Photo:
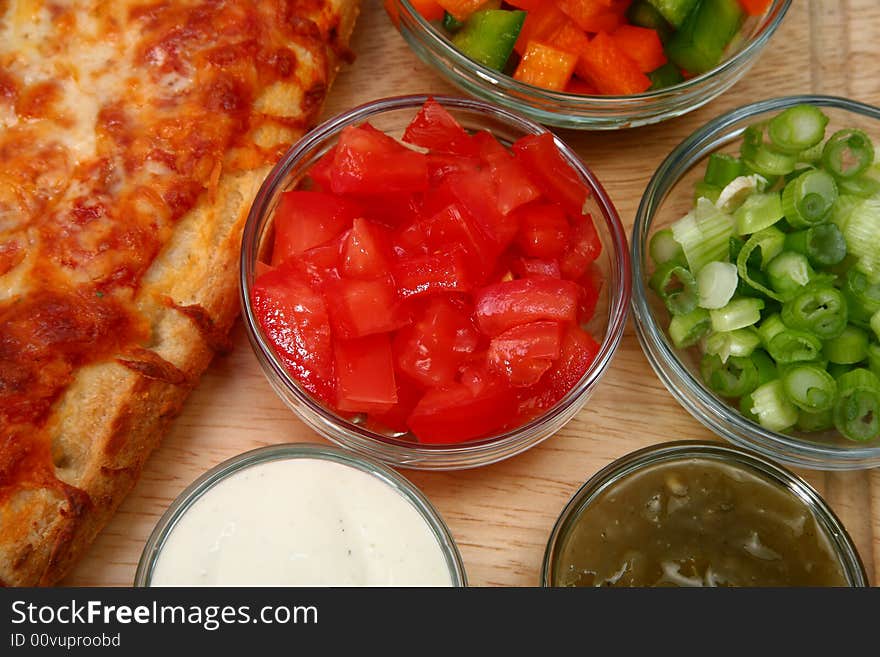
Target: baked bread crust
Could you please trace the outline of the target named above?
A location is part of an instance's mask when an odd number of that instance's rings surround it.
[[[106,523],[137,480],[144,463],[216,351],[224,347],[226,335],[238,313],[238,268],[240,237],[252,198],[272,164],[266,157],[256,158],[250,146],[239,141],[225,152],[222,169],[212,174],[213,186],[202,192],[193,206],[175,221],[158,253],[124,302],[141,323],[100,359],[77,364],[66,387],[52,400],[51,411],[36,424],[22,426],[0,415],[0,585],[50,585],[61,579]],[[357,0],[288,0],[286,9],[298,24],[296,83],[263,87],[253,103],[253,110],[286,119],[248,128],[247,138],[261,146],[260,153],[279,153],[315,121],[328,88],[342,60],[348,56],[348,41],[358,13]],[[40,477],[22,477],[22,472],[42,470]],[[174,2],[192,12],[198,3]],[[0,88],[2,92],[3,59],[0,51]],[[0,0],[0,22],[4,13],[4,0]],[[0,368],[0,395],[5,386]],[[0,221],[4,200],[0,189]],[[0,340],[3,330],[0,304]],[[17,8],[7,8],[7,18]]]

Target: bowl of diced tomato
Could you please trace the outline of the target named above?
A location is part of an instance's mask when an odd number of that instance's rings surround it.
[[[723,93],[748,71],[783,19],[792,0],[503,0],[385,0],[385,7],[395,25],[416,54],[461,89],[477,97],[506,106],[544,124],[575,129],[618,129],[655,123],[690,112]]]
[[[411,96],[374,101],[329,121],[309,133],[284,156],[265,181],[254,202],[244,231],[241,262],[242,308],[249,339],[271,385],[292,410],[314,430],[338,444],[398,466],[425,469],[455,469],[484,465],[518,454],[554,434],[584,406],[608,366],[623,334],[631,288],[626,235],[613,205],[595,176],[566,145],[537,123],[482,101],[458,98]]]

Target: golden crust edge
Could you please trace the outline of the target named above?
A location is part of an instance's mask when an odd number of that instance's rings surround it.
[[[35,513],[54,514],[55,518],[34,518],[33,527],[43,526],[43,539],[35,545],[2,546],[4,555],[17,555],[14,566],[7,563],[0,567],[0,584],[11,586],[45,586],[55,584],[64,577],[111,518],[138,480],[148,457],[159,444],[173,417],[179,413],[185,400],[213,357],[213,353],[195,326],[189,325],[189,350],[173,363],[188,375],[188,384],[176,385],[145,378],[130,371],[123,371],[113,393],[99,395],[92,404],[95,415],[112,416],[112,420],[104,423],[104,434],[90,438],[91,458],[76,486],[90,497],[91,505],[72,510],[69,503],[47,500]],[[238,291],[238,269],[240,237],[253,196],[243,196],[230,231],[218,237],[209,265],[203,273],[210,281],[200,289],[200,295],[190,301],[207,310],[217,326],[224,334],[228,332],[239,312]],[[359,11],[359,0],[341,3],[340,30],[337,35],[339,44],[347,48]],[[327,90],[329,90],[343,62],[329,47],[330,61]],[[248,174],[253,184],[259,185],[267,171],[259,170]],[[181,318],[180,312],[166,307],[162,312],[167,317]],[[118,399],[114,409],[104,408],[107,398]],[[102,459],[110,452],[116,457],[109,461]],[[212,208],[222,207],[223,203],[214,202]],[[108,449],[116,443],[118,448]]]

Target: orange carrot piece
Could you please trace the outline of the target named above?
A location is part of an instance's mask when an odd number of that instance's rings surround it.
[[[747,13],[752,16],[759,16],[765,13],[772,2],[772,0],[739,0],[740,4]]]
[[[575,75],[584,78],[588,73],[586,68],[582,60],[582,55],[588,46],[589,40],[586,34],[571,21],[566,21],[566,23],[550,37],[546,40],[554,45],[553,46],[570,53],[577,55],[578,59],[575,68]]]
[[[421,16],[427,20],[439,20],[444,17],[445,11],[443,7],[435,0],[409,0],[410,4],[421,14]]]
[[[598,90],[591,84],[574,76],[565,89],[565,92],[580,95],[598,95]]]
[[[521,55],[526,51],[529,41],[535,40],[543,42],[549,41],[552,35],[569,22],[569,18],[563,13],[551,2],[545,0],[540,8],[528,11],[526,18],[514,48]]]
[[[530,41],[513,77],[522,82],[547,89],[559,91],[565,89],[573,74],[578,56],[536,41]]]
[[[616,45],[639,65],[640,70],[645,73],[653,71],[667,62],[667,58],[664,51],[662,43],[656,31],[651,29],[632,25],[622,25],[614,31],[611,35]]]
[[[611,32],[625,22],[624,15],[630,0],[615,0],[611,3],[607,0],[557,0],[556,4],[562,12],[569,16],[580,28],[586,32],[593,33],[602,31]]]
[[[590,42],[582,57],[587,74],[586,80],[594,85],[600,93],[611,95],[629,95],[643,92],[650,87],[651,81],[644,73],[640,71],[637,63],[618,48],[611,36],[601,31]]]
[[[456,19],[462,21],[464,20],[487,3],[487,0],[436,0],[437,4],[452,15]]]

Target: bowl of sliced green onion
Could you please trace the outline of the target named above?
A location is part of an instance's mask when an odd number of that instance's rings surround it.
[[[660,166],[642,197],[633,232],[634,312],[638,338],[655,372],[681,404],[707,427],[730,441],[799,467],[842,470],[880,466],[880,164],[874,148],[880,149],[880,108],[831,96],[793,96],[754,103],[719,117],[682,142]]]

